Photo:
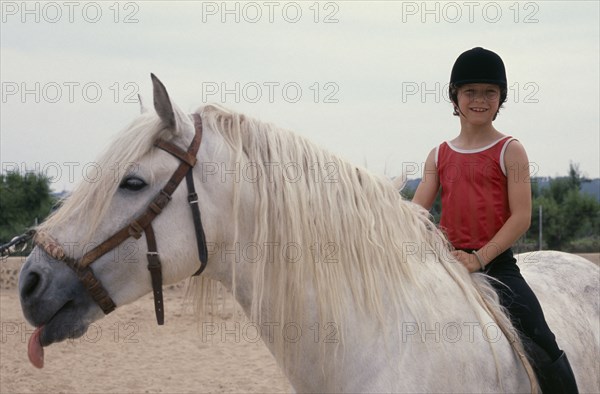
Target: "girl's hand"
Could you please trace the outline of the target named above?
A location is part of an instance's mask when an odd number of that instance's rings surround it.
[[[460,250],[456,250],[451,252],[454,257],[471,273],[481,271],[481,266],[477,258],[474,254],[467,253]]]

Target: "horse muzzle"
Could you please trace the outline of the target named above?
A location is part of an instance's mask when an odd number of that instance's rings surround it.
[[[70,338],[76,338],[83,335],[91,322],[102,317],[103,313],[75,273],[60,261],[43,252],[37,246],[27,259],[21,270],[19,280],[19,293],[22,310],[27,321],[37,328],[36,333],[42,346],[44,346]]]

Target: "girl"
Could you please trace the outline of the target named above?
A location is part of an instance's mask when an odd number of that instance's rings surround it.
[[[521,275],[510,246],[529,228],[531,213],[531,194],[527,154],[519,141],[496,130],[492,124],[507,96],[507,82],[504,64],[497,53],[478,47],[461,53],[452,68],[449,91],[454,107],[454,115],[459,116],[461,128],[458,136],[441,144],[430,152],[426,160],[422,179],[412,200],[429,211],[441,186],[442,208],[440,226],[446,233],[455,250],[452,255],[470,272],[482,271],[499,281],[492,281],[502,304],[508,311],[515,327],[522,335],[532,357],[540,385],[543,393],[577,393],[576,382],[565,354],[557,345],[553,334],[546,323],[541,307],[536,297]]]

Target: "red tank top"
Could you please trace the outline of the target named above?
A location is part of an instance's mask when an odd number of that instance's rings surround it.
[[[509,142],[515,139],[511,137],[504,137],[483,148],[468,150],[459,149],[446,142],[440,144],[436,151],[436,165],[442,190],[442,210],[440,222],[440,226],[446,233],[449,240],[456,249],[478,249],[488,243],[504,224],[510,215],[507,187],[507,180],[504,162],[504,154]]]

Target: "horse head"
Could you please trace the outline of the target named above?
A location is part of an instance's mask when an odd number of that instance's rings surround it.
[[[152,74],[155,113],[144,112],[121,132],[95,164],[101,173],[97,182],[81,182],[60,208],[37,228],[36,246],[21,270],[19,282],[20,300],[25,317],[36,329],[29,343],[29,355],[33,365],[43,366],[43,347],[66,339],[82,336],[90,324],[114,308],[131,302],[154,290],[148,264],[157,255],[151,249],[149,238],[150,229],[157,245],[160,268],[158,279],[161,284],[175,283],[197,272],[207,253],[199,250],[206,246],[206,241],[199,242],[193,216],[188,205],[188,194],[185,185],[170,185],[179,170],[179,183],[189,169],[192,184],[196,177],[198,209],[203,213],[201,228],[215,243],[233,232],[227,225],[232,214],[231,198],[223,195],[227,187],[218,176],[200,177],[207,163],[219,163],[227,160],[227,149],[217,149],[224,142],[208,127],[202,128],[202,120],[196,115],[196,122],[173,105],[163,84]],[[209,263],[205,274],[226,281],[227,270]],[[202,139],[198,152],[189,152],[200,131]],[[100,293],[109,306],[102,305],[95,293]],[[196,157],[202,157],[204,162],[196,164]],[[171,188],[169,197],[164,191]],[[115,237],[119,239],[107,247]]]

